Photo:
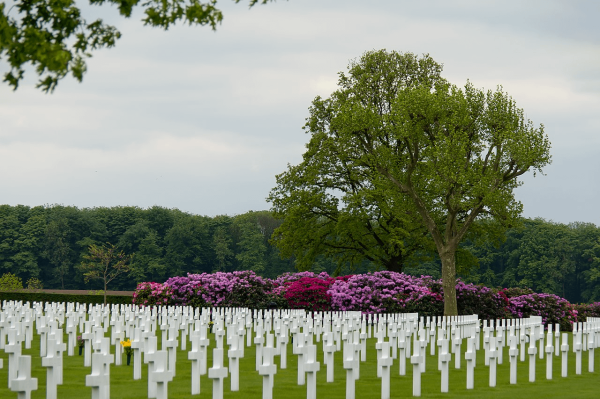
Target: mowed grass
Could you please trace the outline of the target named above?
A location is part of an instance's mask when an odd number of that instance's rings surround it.
[[[588,353],[582,353],[582,375],[575,375],[575,355],[570,349],[569,356],[568,378],[561,378],[561,357],[555,357],[553,361],[553,380],[546,380],[546,359],[540,360],[536,355],[536,381],[530,384],[528,357],[525,362],[518,362],[518,385],[509,385],[509,364],[508,349],[504,348],[504,363],[497,366],[497,386],[493,388],[488,387],[489,368],[484,365],[484,350],[478,351],[477,365],[475,369],[475,389],[466,391],[466,362],[463,357],[466,345],[462,344],[461,370],[454,369],[454,358],[450,366],[450,379],[449,393],[441,394],[440,389],[440,373],[437,369],[437,357],[431,357],[427,348],[427,370],[422,376],[422,397],[428,398],[483,397],[516,399],[527,397],[600,398],[600,372],[588,373]],[[58,386],[58,398],[91,398],[91,388],[85,386],[85,377],[92,369],[83,365],[83,356],[78,356],[78,351],[75,347],[75,357],[64,354],[63,385]],[[133,380],[133,358],[131,367],[126,365],[126,358],[123,354],[123,365],[110,367],[111,398],[147,398],[147,364],[142,364],[143,380]],[[255,369],[255,347],[245,347],[244,357],[240,361],[240,391],[230,392],[230,378],[225,379],[224,398],[234,398],[245,399],[262,397],[262,378]],[[286,369],[279,369],[279,357],[274,358],[278,368],[275,378],[273,397],[289,399],[306,398],[306,386],[297,386],[297,357],[292,354],[292,345],[288,344],[288,362]],[[360,364],[360,378],[356,383],[356,398],[381,398],[381,382],[376,373],[376,360],[375,339],[368,339],[367,361]],[[346,372],[343,368],[341,352],[335,352],[335,382],[327,383],[321,343],[318,343],[318,359],[321,363],[321,370],[317,376],[317,397],[322,398],[345,398]],[[187,351],[178,350],[176,376],[168,386],[169,398],[189,398],[191,390],[191,362],[187,358]],[[399,376],[399,364],[396,358],[391,371],[391,398],[412,397],[412,366],[407,358],[406,376]],[[42,367],[39,352],[39,338],[36,334],[31,349],[23,349],[23,354],[32,356],[32,376],[38,379],[38,390],[32,393],[32,398],[45,399],[46,369]],[[0,370],[0,398],[16,398],[18,394],[7,389],[8,369],[8,355],[0,349],[0,357],[4,359],[4,368]],[[201,397],[212,397],[212,381],[205,374],[201,378]],[[212,367],[212,347],[208,355],[208,367]],[[599,370],[600,360],[595,359],[595,370]],[[160,331],[157,331],[159,347],[161,342]],[[214,345],[214,337],[211,333],[211,345]],[[225,364],[229,363],[225,352]]]

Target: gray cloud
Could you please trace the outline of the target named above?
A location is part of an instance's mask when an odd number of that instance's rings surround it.
[[[248,9],[244,6],[223,2],[225,20],[216,33],[207,28],[179,26],[166,32],[142,26],[139,12],[126,21],[107,7],[85,7],[86,15],[102,17],[118,26],[124,35],[114,49],[103,50],[90,59],[83,84],[65,80],[52,96],[35,91],[33,74],[14,94],[5,86],[0,87],[0,169],[4,203],[35,205],[55,202],[80,206],[160,205],[208,215],[241,213],[269,207],[264,199],[287,163],[298,164],[308,138],[301,129],[311,101],[317,95],[327,96],[336,88],[337,72],[345,70],[349,60],[360,56],[366,50],[382,48],[430,54],[445,65],[445,76],[460,86],[469,78],[475,86],[493,89],[500,83],[536,124],[543,123],[553,144],[553,164],[546,169],[547,176],[528,177],[515,194],[524,204],[525,217],[539,216],[561,222],[586,221],[600,224],[600,213],[597,209],[599,160],[595,153],[600,143],[598,132],[600,125],[600,43],[596,20],[600,6],[595,1],[433,1],[419,2],[407,1],[289,0]]]

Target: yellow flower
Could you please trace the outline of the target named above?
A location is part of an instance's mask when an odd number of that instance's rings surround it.
[[[122,341],[120,342],[123,348],[131,348],[131,343],[130,339],[126,339],[128,340]]]

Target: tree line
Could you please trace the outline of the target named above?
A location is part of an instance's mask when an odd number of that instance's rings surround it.
[[[261,275],[272,277],[288,271],[294,271],[293,259],[281,260],[278,249],[268,243],[273,230],[281,223],[267,211],[251,212],[234,216],[223,215],[212,217],[194,215],[175,209],[169,209],[156,206],[146,209],[127,206],[88,208],[56,205],[31,207],[2,205],[0,209],[0,274],[11,272],[25,281],[32,277],[38,278],[46,288],[63,289],[103,289],[98,281],[85,282],[84,272],[80,267],[88,254],[90,246],[101,246],[110,243],[132,257],[131,262],[131,272],[114,280],[108,289],[115,290],[133,290],[140,281],[163,281],[169,277],[189,273],[243,270],[252,270]]]
[[[13,273],[25,281],[32,277],[40,279],[45,288],[64,289],[103,289],[99,281],[85,282],[84,271],[79,267],[88,255],[90,246],[111,243],[131,257],[131,274],[117,277],[110,285],[110,290],[133,290],[139,281],[161,282],[172,276],[206,272],[252,270],[265,277],[273,278],[283,273],[296,271],[297,260],[294,256],[284,259],[271,239],[274,230],[282,224],[270,211],[253,211],[233,216],[221,215],[213,217],[195,215],[178,210],[155,206],[147,209],[121,206],[117,207],[79,208],[59,205],[31,207],[2,205],[0,209],[0,274]],[[479,241],[472,238],[465,241],[457,255],[458,274],[464,281],[484,284],[491,287],[528,287],[535,291],[556,294],[574,303],[600,301],[600,227],[590,223],[557,223],[540,219],[521,219],[518,227],[510,228],[503,234]],[[317,256],[309,269],[316,272],[325,271],[331,274],[344,274],[386,269],[385,264],[373,262],[362,256],[337,256],[325,253]],[[441,263],[434,250],[415,253],[405,261],[402,270],[409,274],[441,277]],[[478,230],[485,230],[484,222],[479,222]]]

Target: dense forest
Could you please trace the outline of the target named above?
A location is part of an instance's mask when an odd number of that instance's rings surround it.
[[[281,259],[278,249],[269,242],[272,233],[282,223],[266,211],[254,211],[239,215],[207,217],[156,206],[148,209],[135,207],[87,208],[82,209],[59,205],[34,207],[1,205],[0,210],[0,274],[11,272],[25,281],[32,277],[40,278],[45,288],[80,289],[98,290],[102,282],[92,281],[86,284],[80,266],[91,245],[113,244],[128,254],[133,254],[131,274],[120,276],[110,284],[110,290],[133,290],[139,281],[163,281],[172,276],[205,272],[251,270],[265,277],[274,277],[285,272],[295,271],[293,259]],[[457,260],[462,280],[500,287],[529,287],[538,292],[555,293],[574,303],[600,301],[600,227],[587,223],[560,224],[538,219],[523,219],[520,226],[509,230],[499,239],[476,244],[470,241],[464,242]],[[312,266],[312,271],[345,274],[377,270],[378,266],[365,261],[357,265],[337,264],[335,260],[321,257]],[[413,257],[403,269],[410,274],[440,276],[440,263],[435,254],[420,254]]]

